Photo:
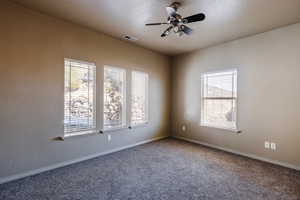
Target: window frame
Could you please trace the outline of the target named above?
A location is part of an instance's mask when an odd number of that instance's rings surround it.
[[[63,106],[64,104],[63,115],[63,124],[62,128],[63,134],[62,139],[71,137],[76,136],[81,136],[106,132],[116,131],[121,130],[133,128],[147,125],[150,121],[149,116],[149,94],[150,74],[145,71],[137,69],[133,69],[125,67],[118,67],[110,65],[103,65],[100,71],[96,68],[98,68],[95,62],[91,62],[82,60],[68,58],[64,58],[63,89],[64,87]],[[66,76],[66,62],[73,62],[81,64],[88,65],[88,70],[93,70],[93,124],[92,128],[77,130],[69,132],[65,132],[65,98]],[[123,74],[123,99],[122,126],[111,127],[109,128],[105,128],[104,123],[104,115],[105,79],[105,68],[109,68],[121,70]],[[142,74],[146,74],[146,84],[145,93],[146,97],[145,100],[146,105],[145,114],[145,120],[141,123],[133,123],[132,118],[132,88],[133,86],[132,81],[132,77],[134,73]],[[70,75],[71,76],[72,67],[69,63]],[[99,75],[103,77],[99,79]]]
[[[205,127],[214,128],[224,130],[230,130],[228,131],[238,132],[239,128],[238,130],[238,69],[236,68],[233,68],[229,69],[222,70],[210,71],[201,73],[201,89],[200,108],[201,109],[200,116],[200,126]],[[211,125],[213,124],[205,123],[203,120],[204,116],[205,108],[204,104],[205,100],[235,100],[235,106],[234,119],[235,119],[234,123],[234,127],[228,128],[230,127]],[[233,85],[236,84],[233,88],[236,90],[232,91],[236,93],[235,97],[233,94],[232,97],[204,97],[204,77],[208,75],[220,73],[229,73],[227,72],[231,72],[235,74],[233,81],[232,79]]]
[[[127,128],[128,128],[128,102],[127,98],[128,94],[127,87],[128,89],[128,84],[127,69],[125,68],[112,66],[110,65],[104,65],[103,68],[103,79],[102,84],[103,90],[102,95],[103,102],[101,111],[102,115],[102,130],[106,132],[107,131],[114,131],[121,130]],[[104,121],[105,121],[104,113],[105,99],[104,101],[105,95],[105,70],[106,68],[115,69],[119,70],[123,72],[123,95],[122,119],[122,123],[120,126],[110,127],[105,127],[105,125]]]
[[[130,113],[129,123],[130,127],[136,127],[143,126],[149,123],[149,79],[149,73],[143,71],[135,70],[131,70],[130,73],[130,79],[131,77],[130,84],[130,109],[129,113]],[[132,106],[133,88],[133,73],[142,74],[146,75],[146,81],[145,96],[146,94],[145,101],[145,108],[146,106],[145,113],[145,121],[144,121],[140,123],[133,123],[132,118]]]
[[[97,63],[80,60],[68,58],[64,58],[64,102],[63,127],[63,131],[64,137],[68,137],[80,135],[84,135],[88,134],[95,133],[97,128],[97,93],[97,68],[96,64]],[[66,62],[73,62],[81,64],[85,64],[89,66],[89,69],[87,70],[90,70],[90,66],[92,68],[93,72],[93,114],[94,122],[93,127],[88,129],[82,130],[78,130],[69,132],[65,132],[65,122],[64,124],[65,116],[65,88],[66,84],[65,80],[66,74]],[[72,66],[70,64],[69,68],[70,66],[69,79],[71,75],[71,70]]]

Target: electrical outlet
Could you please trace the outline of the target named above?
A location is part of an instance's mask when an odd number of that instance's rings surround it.
[[[265,141],[264,145],[266,149],[269,149],[270,147],[270,142],[266,141]]]
[[[109,133],[107,139],[108,137],[108,141],[111,141],[111,135]]]
[[[271,149],[275,151],[276,149],[276,143],[273,143],[272,141],[271,145]]]

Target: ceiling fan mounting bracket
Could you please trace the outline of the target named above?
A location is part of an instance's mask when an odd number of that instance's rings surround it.
[[[181,5],[181,3],[179,2],[172,2],[174,3],[170,4],[170,7],[172,7],[177,10]]]

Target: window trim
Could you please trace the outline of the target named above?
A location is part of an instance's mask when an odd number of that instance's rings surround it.
[[[213,128],[223,130],[231,131],[236,133],[240,133],[241,132],[238,128],[238,69],[236,68],[229,68],[231,69],[218,70],[205,72],[201,73],[201,89],[200,108],[201,109],[200,116],[200,126],[202,127]],[[204,99],[209,100],[209,99],[216,100],[227,100],[225,99],[232,100],[230,99],[235,100],[235,116],[234,114],[235,121],[234,125],[236,125],[232,128],[230,128],[222,126],[216,126],[206,123],[204,123],[202,119],[204,115]],[[227,72],[233,72],[236,74],[234,82],[236,83],[235,87],[236,91],[236,96],[234,97],[204,97],[204,86],[203,81],[204,83],[204,79],[203,77],[207,75],[219,73],[225,73]]]
[[[83,135],[87,135],[98,132],[97,131],[97,100],[96,96],[97,86],[97,67],[95,62],[91,62],[80,60],[73,59],[69,58],[64,58],[64,66],[63,64],[64,72],[64,81],[63,86],[65,89],[65,72],[66,62],[76,62],[81,64],[85,64],[91,66],[93,70],[93,78],[94,82],[93,91],[93,108],[94,123],[95,123],[93,128],[86,129],[82,130],[78,130],[70,132],[65,132],[65,127],[64,123],[65,115],[65,107],[64,107],[63,118],[63,136],[64,138]],[[64,94],[64,98],[63,96],[64,102],[64,106],[65,106],[65,91]],[[71,71],[70,69],[70,73],[71,75]],[[71,65],[70,68],[71,70]]]
[[[132,128],[142,127],[147,125],[148,123],[149,125],[149,82],[150,78],[149,77],[149,73],[143,71],[135,70],[131,70],[130,73],[131,74],[130,77],[131,78],[130,83],[130,112],[129,110],[130,115],[129,122],[129,126]],[[146,116],[144,121],[139,123],[133,123],[132,118],[132,88],[133,86],[132,81],[133,73],[141,74],[145,74],[146,76],[146,89],[145,87],[146,100],[145,105],[146,103],[145,116]]]
[[[102,86],[103,90],[102,95],[103,95],[101,98],[103,99],[102,112],[102,130],[105,132],[111,132],[126,129],[128,128],[128,124],[127,120],[128,116],[127,112],[128,108],[127,102],[128,84],[127,69],[125,68],[112,66],[110,65],[104,65],[103,68],[103,77]],[[116,69],[121,70],[123,73],[124,82],[123,85],[123,90],[124,94],[123,99],[123,108],[125,109],[125,113],[123,109],[122,111],[122,115],[123,121],[122,119],[122,124],[123,125],[106,128],[104,122],[104,107],[105,103],[104,99],[105,95],[104,96],[105,91],[105,68]]]

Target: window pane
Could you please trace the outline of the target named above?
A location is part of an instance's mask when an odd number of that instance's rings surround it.
[[[236,112],[237,90],[237,70],[232,70],[230,71],[221,72],[213,73],[207,73],[202,75],[202,102],[201,121],[201,125],[208,126],[224,128],[232,129],[236,129]]]
[[[67,60],[65,60],[65,74],[64,105],[64,132],[67,133],[77,132],[87,130],[94,129],[96,125],[94,110],[95,109],[94,94],[95,86],[94,82],[95,70],[95,65],[89,64]]]
[[[104,72],[104,128],[107,129],[115,127],[120,127],[126,125],[126,121],[125,92],[125,70],[117,68],[111,67],[105,67]]]
[[[132,72],[132,93],[131,100],[132,98],[131,109],[131,122],[133,125],[147,122],[148,118],[147,114],[148,112],[148,74],[140,72],[134,72],[136,71]]]
[[[236,71],[232,71],[228,72],[218,73],[204,75],[203,79],[204,83],[204,97],[236,97]]]
[[[236,100],[213,100],[207,99],[209,100],[204,100],[204,108],[203,125],[232,129],[235,129],[236,127],[235,123],[236,119],[235,118],[236,114],[235,103]]]

